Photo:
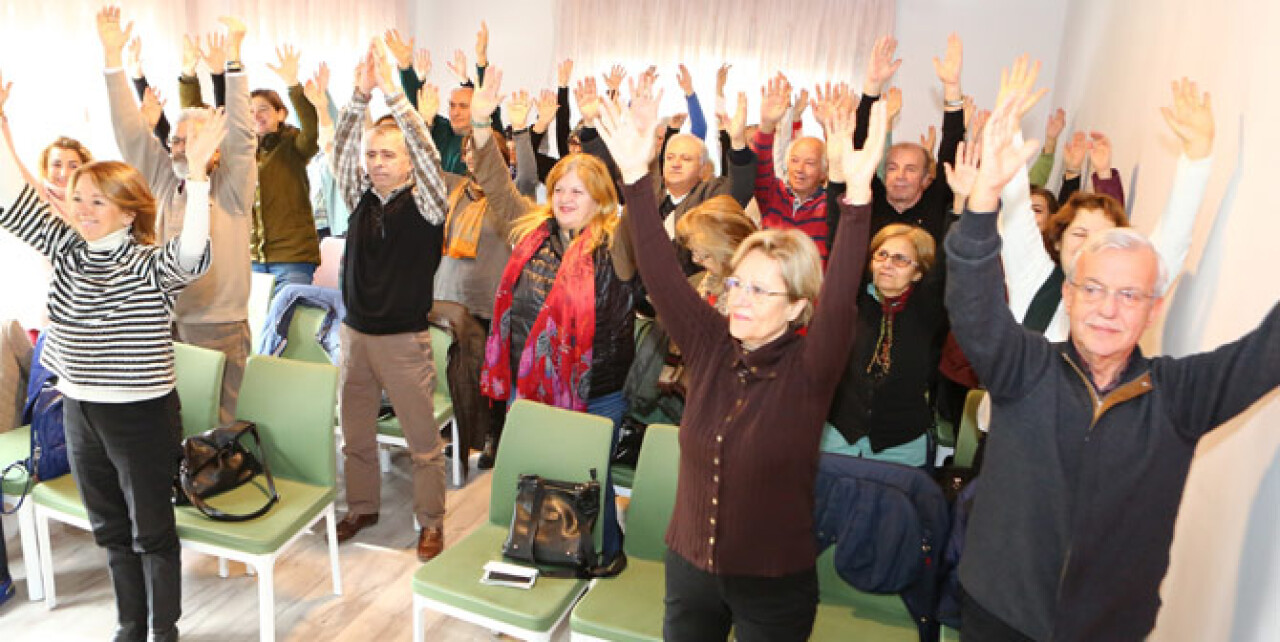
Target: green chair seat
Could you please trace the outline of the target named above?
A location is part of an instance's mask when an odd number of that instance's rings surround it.
[[[613,578],[597,581],[572,611],[571,628],[574,633],[621,642],[658,642],[662,640],[665,586],[664,562],[631,557],[623,573]]]
[[[587,584],[583,580],[539,578],[530,590],[488,585],[480,583],[484,564],[491,560],[504,561],[501,551],[509,529],[486,522],[459,542],[450,544],[439,556],[421,567],[414,575],[412,584],[414,594],[485,617],[496,619],[526,629],[541,631],[549,630],[585,589]]]
[[[452,402],[448,395],[437,391],[433,397],[433,409],[437,426],[442,426],[454,417]],[[392,416],[385,419],[378,419],[377,424],[377,431],[379,435],[403,438],[404,434],[399,421],[397,417]]]
[[[27,458],[30,454],[31,426],[23,426],[7,432],[0,433],[0,469],[15,461]],[[25,490],[27,479],[26,471],[19,467],[15,467],[9,471],[2,484],[3,493],[6,497],[15,498]]]
[[[848,585],[836,572],[833,561],[835,550],[833,545],[818,556],[817,565],[820,593],[818,609],[811,640],[862,640],[918,642],[919,632],[912,616],[898,594],[882,595],[863,593]]]
[[[266,554],[277,550],[336,497],[336,490],[276,477],[276,486],[282,498],[287,497],[288,501],[277,504],[265,516],[247,522],[219,522],[206,517],[193,507],[175,508],[179,539],[234,549],[252,554]],[[87,521],[88,517],[71,474],[35,486],[33,496],[40,504],[56,511]],[[209,504],[230,513],[250,512],[260,506],[266,496],[252,484],[247,484],[214,497]]]

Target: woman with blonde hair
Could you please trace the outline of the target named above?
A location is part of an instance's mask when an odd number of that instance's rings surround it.
[[[218,113],[188,143],[187,203],[184,228],[178,237],[161,246],[155,245],[155,201],[143,176],[131,166],[115,161],[94,162],[78,169],[69,180],[68,213],[75,227],[52,214],[28,185],[12,206],[0,211],[0,226],[50,259],[54,269],[48,305],[51,321],[40,362],[57,376],[57,386],[64,396],[64,420],[71,468],[98,545],[105,547],[118,610],[117,640],[175,639],[181,608],[181,560],[170,493],[179,458],[181,431],[175,382],[171,329],[174,300],[180,291],[209,269],[209,206],[206,164],[227,131],[225,115]]]
[[[740,244],[759,229],[733,197],[722,195],[710,199],[692,209],[676,222],[676,236],[682,246],[690,250],[693,262],[705,270],[696,285],[698,292],[712,305],[727,315],[724,281],[730,274],[730,262]]]
[[[583,154],[570,154],[555,164],[546,181],[549,203],[540,206],[521,198],[525,213],[512,223],[510,239],[514,247],[497,287],[481,382],[482,392],[494,400],[528,399],[609,418],[614,424],[614,440],[626,407],[623,386],[634,355],[634,307],[640,291],[629,243],[621,233],[618,197],[607,168],[598,158]],[[475,108],[500,103],[501,71],[492,68],[473,98],[473,120],[482,112]],[[612,483],[606,483],[605,555],[621,549],[620,531],[613,516]],[[486,128],[487,122],[474,121],[473,128]]]

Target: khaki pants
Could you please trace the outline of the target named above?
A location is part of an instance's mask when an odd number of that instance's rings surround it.
[[[251,336],[248,320],[226,323],[189,324],[187,323],[175,322],[175,339],[187,343],[207,349],[223,352],[226,356],[226,362],[222,384],[219,417],[220,424],[227,424],[236,420],[234,415],[247,357],[250,349]]]
[[[433,395],[436,384],[429,330],[389,335],[368,335],[357,331],[344,324],[340,330],[342,353],[339,396],[348,512],[355,515],[376,514],[380,507],[380,472],[377,455],[376,426],[382,390],[386,390],[398,417],[411,454],[414,513],[421,528],[441,527],[444,518],[446,489],[445,460],[434,416]]]

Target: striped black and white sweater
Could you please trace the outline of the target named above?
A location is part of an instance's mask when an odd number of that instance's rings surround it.
[[[173,389],[175,381],[171,328],[175,297],[182,289],[209,269],[210,257],[206,232],[203,252],[189,270],[179,258],[181,236],[161,246],[140,245],[126,232],[118,242],[106,238],[90,244],[39,200],[35,191],[27,186],[8,209],[0,209],[0,226],[47,257],[54,267],[47,309],[51,323],[40,362],[59,377],[58,388],[68,397],[82,401],[124,403],[160,397]],[[189,183],[194,192],[203,192],[206,210],[208,183]],[[189,201],[201,202],[196,193],[188,193]]]

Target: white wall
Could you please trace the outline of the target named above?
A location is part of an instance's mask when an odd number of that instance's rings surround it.
[[[1271,124],[1280,93],[1274,67],[1280,53],[1274,34],[1280,27],[1280,12],[1275,3],[1232,0],[1210,3],[1193,0],[1073,0],[1065,28],[1055,91],[1079,122],[1108,131],[1114,142],[1115,162],[1130,189],[1135,227],[1150,231],[1165,201],[1177,150],[1160,117],[1158,107],[1169,102],[1169,81],[1186,74],[1212,92],[1217,126],[1214,173],[1197,226],[1195,245],[1161,333],[1144,341],[1174,355],[1207,350],[1234,339],[1254,327],[1280,297],[1280,281],[1269,277],[1274,271],[1275,239],[1280,237],[1280,220],[1275,216],[1274,157],[1280,134]],[[1280,514],[1280,401],[1274,392],[1241,417],[1204,439],[1194,460],[1172,545],[1170,569],[1161,590],[1164,602],[1153,640],[1280,640]]]
[[[944,56],[948,34],[956,31],[964,41],[963,92],[974,96],[979,108],[992,109],[998,89],[1000,68],[1009,66],[1017,55],[1025,53],[1043,62],[1041,77],[1044,85],[1049,86],[1057,71],[1062,34],[1060,28],[1069,0],[899,0],[896,27],[898,55],[904,63],[890,83],[903,90],[903,112],[894,134],[895,141],[915,141],[930,125],[941,126],[942,92],[932,62],[933,58]],[[1058,92],[1054,91],[1044,98],[1025,120],[1028,136],[1043,138],[1043,125],[1050,110],[1060,106]]]

